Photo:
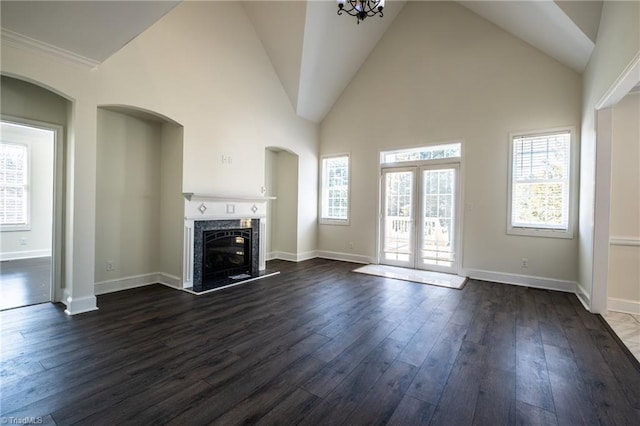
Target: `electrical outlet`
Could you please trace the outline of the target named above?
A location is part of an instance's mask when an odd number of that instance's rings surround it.
[[[521,268],[528,268],[528,259],[526,258],[522,258],[521,261]]]
[[[353,242],[349,242],[349,248],[352,249],[354,248],[354,244]]]
[[[25,237],[21,238],[20,237],[19,243],[20,241],[20,245],[27,245],[28,241],[27,238],[23,238]]]
[[[114,262],[111,260],[110,260],[106,262],[106,271],[114,271]]]

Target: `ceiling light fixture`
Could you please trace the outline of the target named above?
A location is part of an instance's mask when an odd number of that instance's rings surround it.
[[[381,17],[383,16],[383,9],[385,4],[385,0],[337,0],[338,6],[337,14],[340,15],[344,12],[351,16],[356,16],[358,24],[367,17],[378,15]]]

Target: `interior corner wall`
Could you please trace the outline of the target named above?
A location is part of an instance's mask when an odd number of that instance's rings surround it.
[[[174,278],[181,277],[183,249],[184,227],[184,199],[182,193],[183,159],[183,127],[166,123],[161,125],[160,191],[160,262],[157,266],[157,271],[169,275]]]
[[[99,283],[158,272],[160,256],[160,190],[161,168],[161,124],[146,121],[128,115],[98,108],[98,139],[96,201],[96,263],[95,282]],[[107,270],[107,262],[112,262],[113,270]]]
[[[612,156],[610,237],[609,254],[608,287],[609,308],[615,310],[627,310],[640,315],[640,170],[639,166],[640,156],[640,91],[628,95],[613,107]]]
[[[519,283],[530,282],[572,290],[577,278],[577,239],[544,238],[507,235],[508,132],[538,130],[569,126],[576,127],[575,141],[579,140],[582,80],[579,74],[454,2],[408,2],[404,7],[321,125],[321,155],[351,152],[351,222],[349,226],[319,225],[319,250],[376,259],[378,218],[379,176],[379,152],[386,149],[415,147],[450,141],[463,141],[463,250],[462,273]],[[521,258],[528,258],[528,269],[521,268]]]
[[[595,108],[625,70],[640,54],[640,2],[606,1],[603,4],[599,29],[594,50],[583,75],[583,93],[580,183],[579,250],[579,293],[586,304],[593,305],[594,285],[599,288],[607,285],[606,282],[594,282],[594,268],[599,267],[594,256],[596,209],[597,204],[596,181],[598,174],[596,167],[596,158],[598,151],[596,136]],[[604,311],[603,306],[591,307],[594,312]]]

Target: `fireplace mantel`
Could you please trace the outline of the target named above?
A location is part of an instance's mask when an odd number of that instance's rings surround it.
[[[183,288],[194,288],[194,260],[195,240],[194,229],[196,221],[241,220],[255,219],[259,220],[259,246],[258,255],[259,271],[264,271],[266,267],[266,234],[268,201],[276,199],[268,196],[220,195],[196,193],[183,193],[184,199],[184,222],[183,265]]]
[[[196,193],[183,193],[184,198],[190,201],[216,201],[223,202],[227,201],[246,202],[260,202],[264,201],[275,200],[277,197],[269,196],[237,196],[219,195]]]

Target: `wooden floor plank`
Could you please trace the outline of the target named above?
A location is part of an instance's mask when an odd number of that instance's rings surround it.
[[[585,311],[575,295],[471,280],[461,291],[354,273],[355,264],[316,259],[298,263],[271,261],[268,266],[282,274],[212,293],[198,296],[157,285],[98,296],[99,310],[71,317],[64,315],[62,305],[48,304],[1,311],[0,417],[42,418],[43,424],[229,424],[242,423],[279,424],[445,424],[640,424],[640,373],[598,317]]]

